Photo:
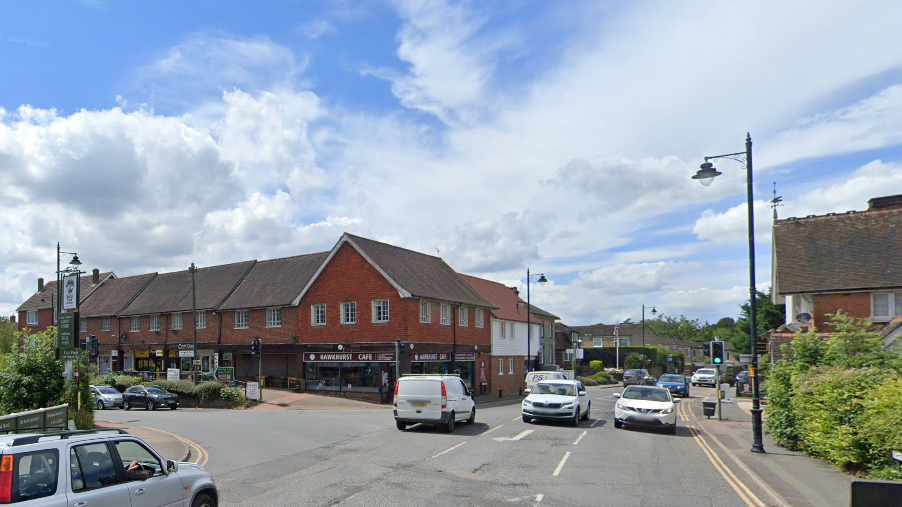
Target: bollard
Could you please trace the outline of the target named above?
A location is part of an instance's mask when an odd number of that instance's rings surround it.
[[[502,397],[502,390],[499,389],[499,399],[503,398]]]
[[[518,395],[522,397],[523,395],[523,388],[521,387],[518,392]]]

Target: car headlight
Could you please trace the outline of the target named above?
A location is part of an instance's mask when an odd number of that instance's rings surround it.
[[[532,406],[532,402],[529,400],[524,400],[522,403],[523,407]]]
[[[620,405],[620,409],[624,411],[633,411],[635,410],[631,407],[627,405]]]
[[[670,409],[664,409],[660,411],[660,414],[665,415],[669,414],[673,412],[673,408],[668,408]]]
[[[562,404],[562,407],[560,408],[573,408],[575,403],[574,402],[570,402],[568,403]]]

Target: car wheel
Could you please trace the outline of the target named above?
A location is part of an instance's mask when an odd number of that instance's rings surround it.
[[[475,423],[476,411],[475,407],[473,407],[471,411],[470,417],[466,420],[466,424],[471,424]]]
[[[614,421],[614,427],[619,429],[623,427],[623,423],[620,421],[616,419]]]
[[[674,435],[676,434],[677,428],[676,424],[674,424],[674,425],[668,428],[667,429],[667,433]]]
[[[445,429],[447,433],[453,433],[455,426],[455,418],[456,416],[454,412],[452,412],[446,425]]]
[[[155,404],[152,400],[148,400],[146,405],[146,409],[149,411],[153,411],[156,409],[156,405]]]
[[[102,400],[97,400],[96,405],[96,409],[99,410],[104,410],[104,404]]]
[[[582,420],[584,421],[588,421],[589,420],[591,407],[591,402],[587,407],[585,414],[582,416]]]
[[[522,418],[523,422],[526,423],[531,423],[532,419],[529,417],[525,415],[523,415]]]
[[[176,410],[177,408],[177,406],[175,405],[171,405],[170,408],[172,410]]]
[[[216,504],[210,496],[205,493],[202,493],[196,497],[192,503],[190,507],[216,507]]]
[[[579,407],[577,407],[577,409],[571,421],[570,422],[571,425],[575,427],[579,425],[580,415],[579,411]]]
[[[122,408],[125,410],[130,410],[131,406],[129,402],[126,400],[127,401],[123,401],[123,403]]]
[[[406,429],[407,425],[406,423],[400,421],[396,421],[396,425],[398,429],[399,430],[403,431]]]

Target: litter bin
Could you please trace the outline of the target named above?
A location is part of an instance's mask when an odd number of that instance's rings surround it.
[[[716,401],[703,401],[703,414],[709,418],[716,414]]]

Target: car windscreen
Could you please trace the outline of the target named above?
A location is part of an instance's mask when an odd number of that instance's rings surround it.
[[[676,375],[662,375],[659,379],[660,382],[683,382],[684,380],[682,376]]]
[[[633,376],[642,374],[642,370],[634,369],[630,369],[632,370],[626,370],[624,373],[624,375],[633,375]]]
[[[622,394],[621,397],[625,399],[642,400],[661,402],[665,402],[670,401],[670,397],[668,391],[662,388],[652,389],[654,388],[631,388],[626,389]]]
[[[147,387],[149,388],[146,388],[148,394],[166,394],[166,392],[161,389],[152,387]]]
[[[716,373],[715,370],[711,369],[701,369],[696,372],[698,374],[714,375]]]
[[[96,388],[100,393],[105,394],[118,394],[117,390],[111,387],[107,386],[102,386]]]
[[[552,384],[538,383],[533,391],[534,394],[550,394],[568,396],[575,396],[575,390],[573,385],[557,384]]]

